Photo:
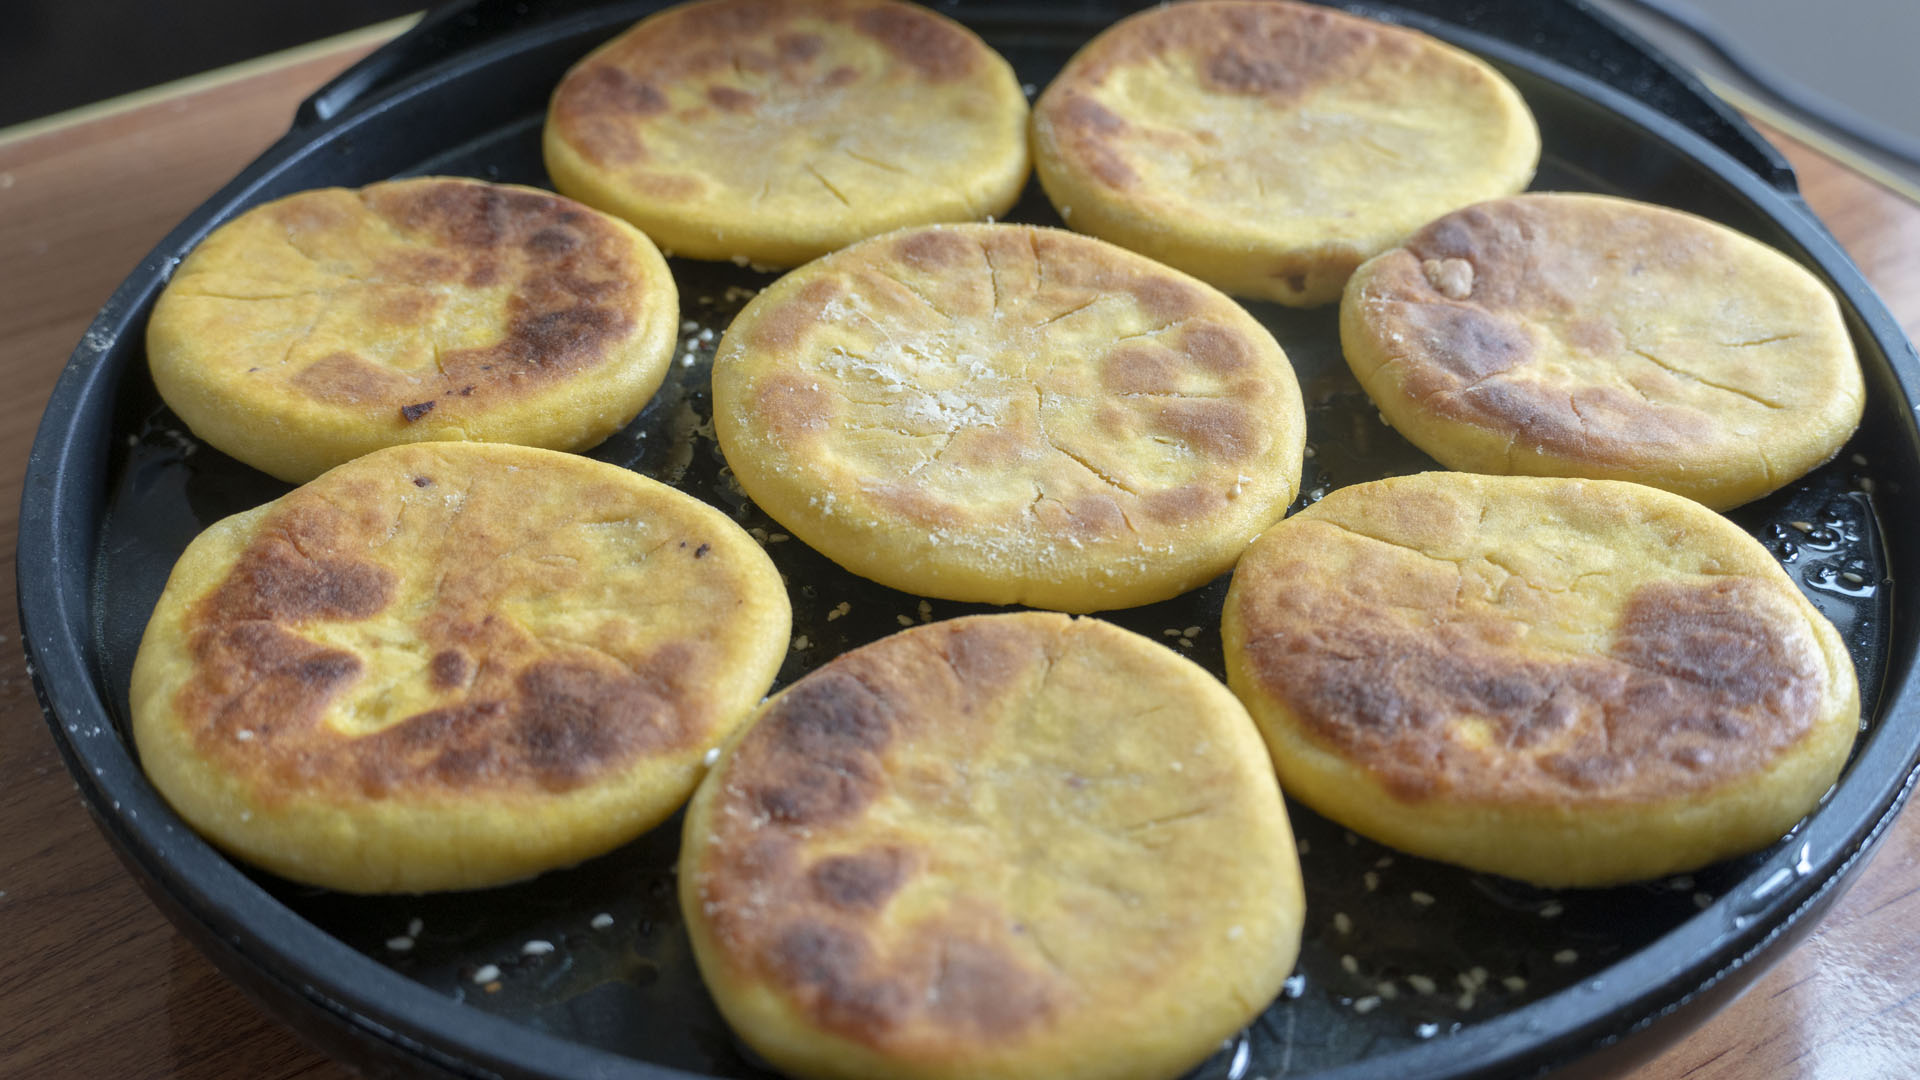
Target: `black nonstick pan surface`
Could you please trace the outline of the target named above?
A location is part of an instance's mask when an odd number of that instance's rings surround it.
[[[75,352],[51,400],[28,467],[18,551],[22,621],[37,687],[60,746],[104,830],[160,907],[230,975],[326,1050],[376,1075],[583,1078],[771,1075],[725,1029],[694,972],[673,896],[678,818],[613,854],[515,886],[472,893],[367,899],[296,886],[228,861],[185,827],[143,779],[127,736],[127,677],[142,628],[175,558],[199,529],[288,489],[200,444],[159,402],[146,373],[142,336],[149,307],[174,265],[210,228],[255,204],[306,188],[433,172],[545,185],[538,138],[548,94],[570,63],[659,3],[529,6],[483,1],[445,9],[308,101],[290,134],[173,232],[118,290]],[[1409,1],[1399,6],[1351,3],[1352,10],[1421,27],[1489,59],[1515,81],[1539,119],[1546,150],[1535,188],[1623,194],[1713,217],[1790,253],[1840,295],[1868,377],[1865,425],[1833,463],[1732,517],[1762,540],[1847,638],[1863,682],[1863,736],[1839,785],[1815,814],[1771,849],[1686,876],[1610,890],[1541,890],[1396,854],[1293,806],[1310,906],[1300,965],[1278,1002],[1192,1075],[1215,1080],[1285,1076],[1426,1078],[1611,1073],[1676,1037],[1739,989],[1838,896],[1906,795],[1920,750],[1920,694],[1909,683],[1920,634],[1911,582],[1920,577],[1920,520],[1901,505],[1920,484],[1920,362],[1884,308],[1799,198],[1784,163],[1699,88],[1575,3]],[[740,267],[675,260],[684,317],[680,358],[655,402],[593,455],[668,481],[721,507],[761,538],[792,586],[796,636],[783,684],[846,649],[912,624],[987,609],[904,595],[852,577],[798,543],[727,485],[709,423],[707,379],[714,341],[743,302],[772,278]],[[1249,304],[1294,359],[1308,405],[1310,450],[1302,502],[1353,482],[1436,467],[1381,423],[1340,360],[1334,312]],[[978,2],[940,6],[981,33],[1037,90],[1092,33],[1138,5]],[[1222,580],[1172,601],[1103,616],[1176,647],[1218,672]],[[1060,224],[1035,186],[1010,218]]]

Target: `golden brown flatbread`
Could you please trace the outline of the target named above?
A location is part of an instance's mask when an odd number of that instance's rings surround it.
[[[1738,505],[1789,483],[1834,456],[1859,423],[1865,399],[1861,371],[1836,301],[1820,280],[1779,252],[1720,225],[1674,210],[1615,198],[1578,194],[1531,194],[1484,203],[1443,217],[1360,269],[1340,309],[1342,343],[1349,365],[1390,424],[1442,464],[1465,471],[1627,479],[1683,494],[1718,510]]]
[[[559,190],[636,223],[670,252],[702,259],[737,259],[770,266],[792,266],[867,237],[906,225],[978,219],[1003,213],[1016,201],[1029,173],[1025,96],[1009,65],[969,30],[925,8],[892,0],[704,0],[667,9],[642,21],[574,66],[554,94],[544,139],[547,168]]]
[[[1050,198],[1070,225],[1156,258],[1235,294],[1309,307],[1334,301],[1352,269],[1443,212],[1526,187],[1538,162],[1540,137],[1519,93],[1485,62],[1426,35],[1313,5],[1270,0],[1193,0],[1155,6],[1109,28],[1075,55],[1036,103],[1032,121],[1035,169]]]
[[[1412,853],[1548,885],[1604,885],[1685,870],[1770,844],[1808,812],[1836,778],[1858,729],[1860,695],[1845,644],[1756,540],[1699,504],[1656,489],[1621,482],[1429,473],[1343,488],[1271,529],[1249,549],[1236,570],[1222,621],[1230,683],[1265,732],[1286,793],[1355,830]]]
[[[1282,514],[1298,488],[1306,428],[1297,383],[1283,351],[1263,327],[1230,299],[1185,275],[1091,238],[1032,226],[972,225],[903,230],[838,252],[786,276],[755,299],[726,332],[714,363],[715,431],[730,467],[749,496],[795,535],[854,573],[922,595],[1081,612],[1147,603],[1196,587],[1228,569],[1250,539]]]
[[[1303,892],[1287,818],[1257,733],[1230,693],[1205,671],[1157,643],[1099,621],[1035,612],[967,618],[915,628],[835,659],[768,702],[701,787],[689,809],[678,882],[700,972],[735,1031],[782,1071],[807,1078],[1168,1078],[1199,1062],[1268,1004],[1293,966],[1303,920]]]
[[[146,334],[150,367],[161,397],[196,435],[220,450],[286,481],[303,482],[334,466],[384,446],[429,440],[509,442],[565,450],[589,448],[629,422],[658,389],[673,351],[678,315],[676,287],[659,252],[635,228],[546,191],[453,178],[421,178],[302,192],[253,209],[215,230],[185,259],[157,302]]]
[[[701,776],[703,755],[729,734],[765,692],[786,652],[790,627],[787,599],[772,562],[742,529],[700,501],[615,466],[560,453],[505,445],[436,443],[387,449],[351,462],[267,505],[221,521],[193,541],[176,566],[145,633],[132,675],[133,729],[144,770],[187,822],[230,853],[293,880],[354,892],[426,891],[494,885],[588,858],[630,840],[676,810]]]

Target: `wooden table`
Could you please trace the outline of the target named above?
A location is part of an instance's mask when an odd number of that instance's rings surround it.
[[[19,649],[14,575],[0,578],[0,964],[0,1077],[225,1080],[339,1080],[349,1073],[319,1056],[235,990],[152,907],[97,833],[43,725]],[[0,139],[0,383],[13,387],[0,402],[0,490],[0,542],[13,562],[23,464],[41,411],[64,361],[109,291],[168,229],[281,133],[301,97],[392,32],[390,28],[280,57]],[[1894,1077],[1920,1073],[1920,812],[1909,808],[1856,884],[1805,943],[1777,963],[1748,994],[1638,1074],[1641,1080]],[[1920,338],[1920,208],[1871,184],[1830,158],[1782,136],[1809,198],[1912,334]]]

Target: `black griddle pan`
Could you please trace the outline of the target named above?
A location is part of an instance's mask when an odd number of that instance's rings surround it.
[[[696,977],[673,895],[679,819],[603,858],[503,889],[416,897],[352,897],[295,885],[229,861],[187,829],[146,782],[130,749],[127,676],[144,623],[179,551],[204,526],[288,489],[202,445],[157,400],[141,344],[148,310],[174,266],[211,228],[253,205],[302,189],[432,172],[545,185],[538,138],[547,97],[569,64],[661,3],[529,4],[482,0],[441,9],[308,100],[288,134],[172,232],[117,290],[74,353],[49,403],[26,473],[18,562],[22,623],[35,684],[58,743],[102,829],[158,905],[229,975],[329,1053],[376,1076],[589,1078],[756,1077],[772,1075],[729,1034]],[[1546,151],[1535,188],[1611,192],[1702,213],[1782,249],[1820,275],[1840,297],[1866,373],[1869,397],[1864,427],[1832,464],[1732,516],[1767,545],[1848,640],[1864,686],[1863,736],[1841,781],[1816,813],[1769,850],[1680,877],[1612,890],[1542,890],[1393,853],[1293,805],[1310,905],[1300,964],[1279,1001],[1192,1075],[1213,1080],[1276,1076],[1438,1078],[1611,1074],[1663,1047],[1736,993],[1843,891],[1910,790],[1920,749],[1920,696],[1909,683],[1920,635],[1913,591],[1894,584],[1920,579],[1920,521],[1896,508],[1920,485],[1920,361],[1882,304],[1800,199],[1785,161],[1699,85],[1576,0],[1408,0],[1343,7],[1432,32],[1492,61],[1516,83],[1539,119]],[[666,386],[636,422],[592,453],[702,496],[759,533],[792,585],[799,647],[780,673],[783,684],[841,651],[913,623],[987,609],[908,596],[846,575],[727,489],[707,421],[712,339],[767,276],[730,265],[673,261],[688,328]],[[1297,366],[1310,415],[1303,503],[1345,484],[1436,466],[1381,423],[1340,360],[1334,308],[1303,312],[1251,303]],[[975,28],[1037,89],[1097,30],[1141,4],[1083,2],[1058,5],[981,1],[940,7]],[[1218,672],[1222,580],[1175,600],[1104,616],[1183,650]],[[1034,186],[1010,218],[1059,224]]]

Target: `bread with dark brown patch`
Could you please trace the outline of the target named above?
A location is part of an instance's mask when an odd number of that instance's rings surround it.
[[[1588,194],[1530,194],[1488,202],[1442,217],[1360,269],[1341,306],[1341,340],[1349,365],[1390,424],[1441,463],[1465,471],[1623,479],[1672,490],[1719,510],[1777,490],[1834,456],[1859,423],[1866,395],[1859,365],[1837,303],[1825,285],[1785,255],[1721,225],[1672,209]]]
[[[749,495],[794,534],[854,573],[921,595],[1083,612],[1150,602],[1193,588],[1225,571],[1252,537],[1281,515],[1298,488],[1304,442],[1304,415],[1293,370],[1272,335],[1233,301],[1190,277],[1089,237],[1022,224],[914,228],[867,241],[794,271],[754,299],[725,333],[714,364],[715,430],[732,472]]]
[[[1196,1064],[1267,1005],[1293,967],[1304,902],[1288,821],[1256,730],[1230,693],[1202,669],[1162,646],[1106,623],[1046,613],[970,617],[912,629],[835,659],[769,701],[722,759],[689,806],[679,876],[682,905],[702,975],[735,1032],[783,1071],[804,1078],[1165,1078]]]
[[[1538,160],[1540,139],[1531,116],[1516,90],[1486,63],[1426,35],[1313,5],[1271,0],[1192,0],[1155,6],[1115,24],[1078,52],[1038,99],[1031,119],[1036,171],[1049,196],[1070,225],[1187,271],[1231,293],[1308,307],[1334,301],[1352,269],[1442,212],[1526,187]]]
[[[145,338],[155,386],[171,409],[206,443],[283,480],[299,482],[385,445],[434,440],[509,442],[567,451],[591,447],[631,420],[659,387],[673,351],[678,315],[676,287],[658,250],[632,226],[547,191],[454,178],[419,178],[303,192],[254,208],[215,230],[185,259],[157,301]]]
[[[1605,885],[1685,870],[1765,846],[1811,810],[1839,773],[1858,728],[1860,695],[1845,644],[1758,542],[1695,501],[1623,482],[1429,473],[1343,488],[1276,526],[1254,543],[1236,570],[1222,620],[1230,683],[1261,725],[1287,793],[1351,828],[1406,851],[1547,885]]]
[[[225,850],[291,879],[352,892],[426,891],[498,884],[578,861],[630,840],[676,810],[701,776],[703,754],[726,737],[765,691],[785,654],[791,625],[781,579],[757,544],[722,514],[665,486],[613,466],[557,452],[488,444],[432,444],[383,450],[341,467],[274,502],[215,524],[192,543],[176,565],[144,635],[132,675],[133,730],[144,769],[181,816]]]
[[[969,30],[925,8],[892,0],[697,0],[650,16],[573,66],[554,94],[544,134],[546,164],[558,190],[634,222],[676,255],[789,267],[877,233],[913,224],[973,220],[1006,212],[1028,177],[1027,101],[1010,66]]]

